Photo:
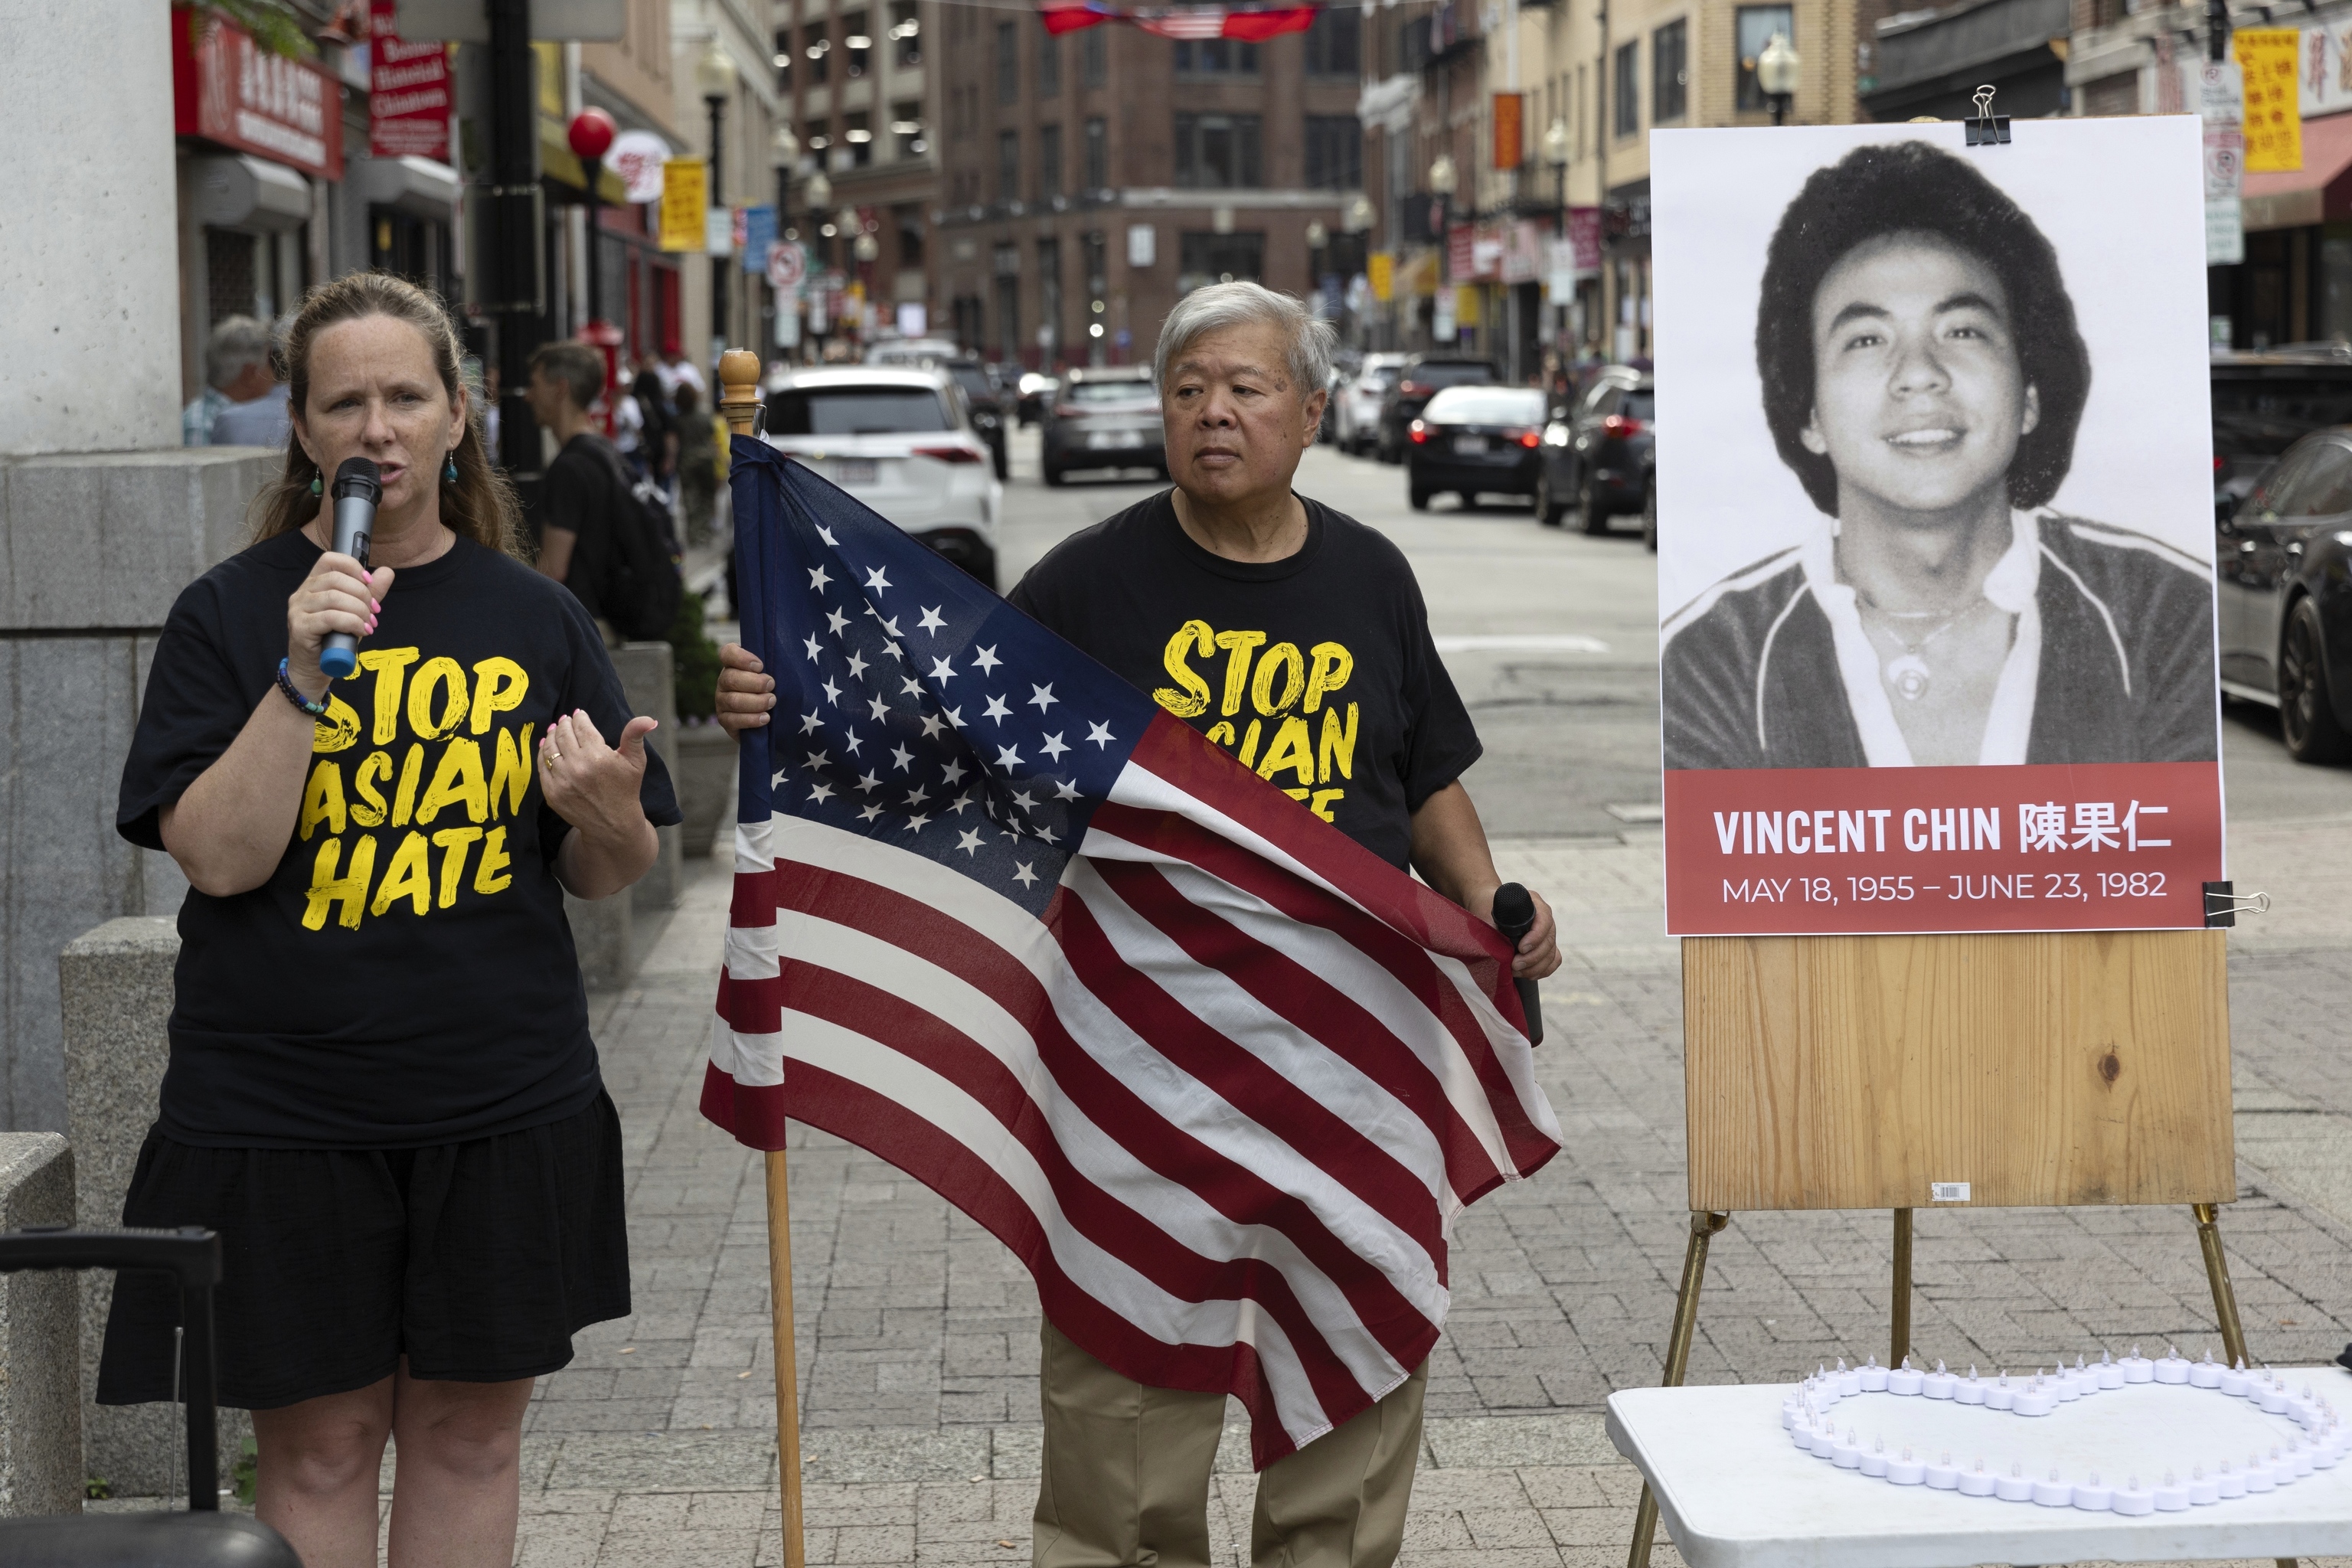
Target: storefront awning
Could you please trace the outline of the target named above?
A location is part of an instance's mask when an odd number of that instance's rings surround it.
[[[2352,112],[2305,120],[2302,129],[2303,168],[2296,172],[2245,174],[2241,191],[2243,229],[2252,232],[2313,226],[2330,221],[2352,219]]]
[[[351,158],[346,168],[356,172],[356,179],[346,176],[368,203],[413,216],[446,224],[450,223],[453,205],[458,195],[458,180],[453,168],[440,163],[413,155],[394,158]]]

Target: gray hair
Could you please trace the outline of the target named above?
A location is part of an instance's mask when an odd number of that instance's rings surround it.
[[[1287,334],[1286,366],[1301,402],[1328,387],[1337,335],[1329,322],[1313,314],[1297,298],[1245,279],[1202,286],[1180,300],[1164,321],[1157,342],[1153,363],[1154,384],[1163,394],[1171,367],[1202,336],[1234,327],[1264,323],[1279,326]]]
[[[215,325],[208,337],[205,351],[207,381],[213,387],[223,388],[235,381],[250,365],[268,363],[273,350],[270,331],[255,318],[242,314],[227,316]]]

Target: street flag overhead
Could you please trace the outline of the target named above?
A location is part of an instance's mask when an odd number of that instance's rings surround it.
[[[1050,37],[1112,22],[1124,22],[1158,36],[1180,41],[1223,38],[1258,43],[1286,33],[1309,30],[1322,8],[1321,5],[1226,7],[1220,5],[1127,6],[1102,0],[1050,0],[1040,7],[1041,21]]]
[[[1534,1079],[1504,942],[1491,929],[1322,823],[1135,689],[857,502],[758,440],[735,437],[732,480],[744,640],[778,682],[772,724],[743,738],[733,902],[702,1111],[747,1145],[781,1149],[787,1115],[859,1143],[924,1182],[1003,1240],[1034,1272],[1045,1314],[1071,1340],[1123,1374],[1156,1386],[1234,1394],[1250,1408],[1261,1468],[1376,1402],[1430,1352],[1447,1310],[1446,1240],[1455,1215],[1498,1183],[1528,1176],[1558,1150],[1558,1125]]]

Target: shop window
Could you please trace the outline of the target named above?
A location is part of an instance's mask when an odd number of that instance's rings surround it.
[[[1253,115],[1178,113],[1175,127],[1175,185],[1190,189],[1255,189],[1261,185],[1261,117]]]
[[[894,58],[897,66],[905,68],[919,67],[922,61],[919,0],[892,0],[889,13],[892,23],[887,37],[895,47]]]
[[[819,21],[805,25],[803,34],[804,44],[803,52],[809,63],[807,76],[810,85],[823,85],[827,81],[831,45],[828,22]]]
[[[1640,131],[1639,75],[1639,45],[1637,41],[1621,46],[1616,51],[1614,58],[1614,81],[1613,131],[1618,138],[1631,138]]]
[[[1306,184],[1312,189],[1355,190],[1362,185],[1362,127],[1355,116],[1308,116],[1305,120]]]
[[[1652,123],[1662,124],[1681,120],[1686,112],[1687,92],[1686,55],[1686,22],[1678,20],[1654,30],[1652,44],[1653,69]]]
[[[1187,231],[1181,236],[1178,288],[1180,295],[1208,284],[1240,279],[1256,280],[1261,278],[1265,237],[1264,232],[1219,233]]]
[[[858,79],[866,74],[872,47],[872,39],[867,29],[867,14],[864,12],[847,13],[843,17],[844,37],[843,42],[846,58],[845,79]]]
[[[1789,5],[1752,5],[1738,7],[1735,13],[1735,27],[1738,54],[1737,106],[1741,110],[1766,110],[1771,106],[1758,79],[1756,61],[1775,34],[1787,37],[1794,47],[1793,11]]]

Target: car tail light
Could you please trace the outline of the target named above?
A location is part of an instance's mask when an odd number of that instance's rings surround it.
[[[1644,423],[1637,418],[1618,415],[1612,415],[1603,418],[1601,425],[1605,435],[1619,437],[1640,434],[1645,427]]]
[[[1416,444],[1423,444],[1427,441],[1429,433],[1423,420],[1415,419],[1410,424],[1409,434],[1411,441]]]
[[[1519,445],[1526,448],[1534,449],[1540,446],[1541,437],[1539,430],[1528,429],[1520,432],[1517,438]]]
[[[2218,475],[2224,468],[2226,460],[2223,456],[2218,454],[2213,457],[2213,469]]]
[[[912,449],[912,455],[932,458],[952,464],[978,464],[984,460],[981,453],[963,446],[939,446],[935,447],[919,447]]]
[[[1080,409],[1076,404],[1062,403],[1055,405],[1052,411],[1055,417],[1061,418],[1068,418],[1079,416]]]
[[[1418,384],[1409,379],[1401,383],[1397,390],[1400,395],[1406,396],[1419,395],[1425,390]]]

